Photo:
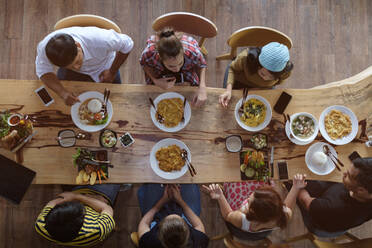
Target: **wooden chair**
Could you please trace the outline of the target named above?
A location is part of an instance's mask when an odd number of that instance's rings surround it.
[[[274,247],[270,239],[266,238],[262,240],[263,241],[258,244],[254,245],[250,245],[242,244],[234,240],[233,241],[233,237],[230,232],[225,234],[220,235],[210,238],[211,241],[215,240],[219,240],[223,239],[226,248],[265,248]],[[277,247],[283,247],[281,246],[274,246]]]
[[[293,46],[292,41],[287,35],[279,31],[272,28],[259,26],[250,26],[252,27],[247,27],[240,29],[236,31],[231,35],[227,41],[227,44],[231,47],[230,52],[216,57],[216,60],[230,60],[234,59],[237,55],[237,47],[254,46],[263,46],[270,42],[274,42],[275,41],[286,45],[289,49]]]
[[[56,30],[69,27],[78,26],[84,27],[89,26],[93,26],[105,29],[112,29],[121,34],[121,30],[117,24],[110,20],[100,16],[87,14],[78,14],[80,15],[75,15],[66,17],[60,20],[55,24],[54,29],[55,30]]]
[[[315,246],[319,248],[344,247],[344,246],[337,246],[341,244],[328,242],[320,241],[313,233],[309,232],[308,233],[298,236],[291,238],[286,240],[286,244],[302,240],[310,240]],[[346,232],[342,235],[335,238],[336,243],[337,241],[345,239],[352,241],[351,243],[346,244],[350,244],[354,242],[360,242],[361,240],[355,236],[348,232]],[[361,246],[350,246],[351,247],[357,247],[359,248]],[[368,242],[372,242],[372,238],[371,240]],[[346,247],[344,248],[349,247],[349,246],[345,246]],[[372,244],[372,243],[368,243],[371,244]]]
[[[322,241],[316,239],[315,238],[314,243],[317,247],[324,248],[371,248],[372,246],[372,238],[368,238],[364,239],[360,239],[350,242],[346,243],[338,244]]]
[[[166,27],[172,27],[176,31],[183,32],[201,37],[199,42],[199,46],[203,54],[207,55],[208,53],[204,45],[206,38],[211,38],[216,36],[218,31],[216,26],[213,22],[206,18],[196,14],[185,12],[171,12],[160,16],[153,21],[152,27],[154,31],[159,31]]]
[[[139,240],[138,233],[136,232],[132,232],[130,235],[130,236],[132,243],[136,246],[134,247],[139,247]]]

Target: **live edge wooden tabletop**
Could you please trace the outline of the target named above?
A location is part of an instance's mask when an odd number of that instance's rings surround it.
[[[208,100],[202,108],[193,108],[190,122],[184,129],[176,133],[167,133],[157,129],[151,121],[148,97],[154,98],[165,91],[154,86],[125,84],[121,85],[77,82],[63,82],[66,88],[79,94],[90,90],[102,92],[106,86],[112,91],[110,97],[114,111],[113,119],[107,128],[114,130],[119,134],[130,132],[136,141],[130,148],[123,148],[117,143],[117,149],[109,149],[109,158],[115,167],[109,169],[109,182],[116,183],[170,182],[159,177],[150,169],[149,154],[154,144],[161,139],[172,137],[183,141],[191,150],[193,164],[198,174],[193,178],[188,173],[171,183],[200,183],[241,181],[239,167],[239,153],[229,153],[225,147],[224,138],[233,134],[240,134],[244,140],[252,135],[238,126],[234,118],[234,108],[241,95],[241,91],[233,91],[233,96],[228,108],[224,109],[218,104],[218,97],[225,89],[208,88]],[[72,163],[72,157],[77,147],[100,148],[98,138],[99,132],[94,133],[91,140],[84,141],[78,140],[74,148],[61,148],[55,140],[59,131],[66,128],[78,131],[70,118],[70,107],[64,105],[61,99],[51,92],[56,102],[46,108],[33,91],[42,85],[41,81],[26,80],[0,80],[1,95],[0,100],[0,110],[8,109],[33,116],[38,121],[33,125],[38,132],[32,140],[23,150],[24,165],[37,172],[34,184],[75,184],[77,170]],[[318,120],[322,110],[331,105],[346,105],[357,115],[359,121],[365,120],[372,113],[372,76],[368,76],[354,84],[322,89],[285,89],[293,97],[285,112],[290,114],[298,112],[311,112]],[[262,132],[269,135],[269,146],[275,146],[275,162],[285,159],[288,163],[289,178],[291,178],[297,173],[306,173],[309,179],[324,180],[342,182],[342,173],[336,170],[325,176],[318,176],[310,172],[305,163],[305,154],[308,147],[312,144],[301,146],[291,143],[285,135],[282,116],[274,112],[271,122]],[[350,144],[335,147],[341,159],[347,167],[351,164],[347,156],[356,149],[361,156],[372,156],[372,149],[365,146],[366,136],[360,134],[365,123],[359,126],[358,136]],[[283,90],[270,90],[250,91],[249,94],[257,94],[266,98],[272,107]],[[171,90],[184,94],[190,102],[197,87],[176,87]],[[14,154],[0,148],[0,153],[14,160]],[[319,132],[315,142],[324,141]]]

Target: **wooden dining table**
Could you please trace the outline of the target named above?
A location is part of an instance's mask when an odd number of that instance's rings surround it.
[[[123,85],[84,82],[71,82],[63,81],[63,85],[69,90],[78,94],[88,91],[97,91],[102,93],[106,87],[111,90],[110,100],[113,106],[113,117],[107,128],[115,131],[119,135],[129,132],[136,141],[132,146],[125,148],[118,143],[114,149],[106,149],[114,168],[109,168],[109,183],[143,183],[147,182],[166,183],[191,183],[236,182],[241,181],[239,153],[228,152],[225,146],[225,138],[230,135],[241,135],[245,145],[253,133],[244,130],[237,123],[234,117],[234,109],[237,102],[242,96],[242,91],[233,90],[231,102],[227,108],[222,108],[218,101],[219,95],[225,90],[218,88],[207,88],[208,99],[204,106],[198,108],[192,107],[191,120],[185,128],[178,132],[170,133],[159,130],[151,121],[149,97],[155,98],[165,91],[155,86],[136,84],[121,84]],[[65,148],[60,147],[56,140],[59,130],[68,129],[80,132],[71,120],[70,109],[54,92],[49,91],[56,101],[46,108],[34,91],[43,84],[39,80],[15,80],[5,79],[0,81],[1,94],[0,101],[0,109],[29,115],[34,121],[33,125],[37,133],[23,149],[23,165],[37,172],[33,184],[74,184],[78,172],[72,161],[72,157],[78,147],[93,149],[101,149],[99,142],[99,132],[92,133],[90,140],[77,140],[75,147]],[[341,168],[344,172],[351,163],[347,157],[352,151],[356,151],[363,157],[372,157],[372,148],[367,148],[364,143],[367,139],[365,132],[366,120],[372,111],[372,77],[368,76],[353,84],[320,89],[285,89],[286,92],[292,95],[292,99],[285,112],[289,114],[300,112],[307,112],[312,114],[318,119],[323,110],[332,105],[343,105],[351,109],[356,115],[360,123],[357,137],[347,145],[334,146],[340,159],[346,166]],[[269,125],[261,131],[269,136],[269,147],[274,146],[274,179],[278,179],[277,161],[287,161],[289,178],[293,178],[296,173],[307,174],[308,179],[342,182],[342,172],[334,170],[328,175],[320,176],[311,172],[305,162],[305,153],[311,144],[325,141],[320,133],[310,145],[295,145],[285,136],[283,116],[273,112],[272,119]],[[192,163],[198,174],[192,178],[188,172],[176,180],[165,180],[155,174],[150,166],[149,157],[151,149],[156,143],[165,138],[174,138],[183,141],[191,151]],[[272,107],[284,89],[252,90],[248,94],[255,94],[265,97]],[[183,95],[190,101],[198,88],[185,86],[169,89]],[[0,149],[0,154],[15,160],[15,155],[8,150]]]

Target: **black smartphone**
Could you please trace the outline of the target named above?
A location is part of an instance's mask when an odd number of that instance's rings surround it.
[[[176,78],[176,83],[175,81],[176,85],[178,83],[183,83],[184,81],[183,73],[182,72],[178,72],[178,73],[169,74],[161,76],[164,78]]]
[[[358,152],[355,151],[353,152],[349,155],[349,159],[352,161],[358,158],[362,158],[361,157],[358,153]]]
[[[279,178],[281,180],[287,180],[288,178],[287,162],[283,161],[279,161],[281,162],[278,162]]]
[[[41,86],[41,87],[35,90],[35,91],[40,98],[46,107],[47,106],[48,106],[54,102],[54,100],[50,95],[44,86]]]
[[[278,100],[274,106],[274,109],[277,113],[282,114],[286,108],[290,101],[292,97],[292,96],[287,93],[283,91]]]

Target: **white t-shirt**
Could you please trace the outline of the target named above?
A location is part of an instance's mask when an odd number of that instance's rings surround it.
[[[81,73],[89,75],[94,81],[99,82],[99,76],[101,72],[110,68],[117,52],[119,51],[125,54],[129,53],[133,47],[133,40],[127,35],[118,33],[113,30],[102,29],[95,27],[71,27],[54,31],[48,35],[41,41],[39,43],[37,47],[37,54],[35,62],[36,66],[36,73],[39,78],[43,75],[50,72],[54,73],[54,65],[49,60],[46,55],[45,48],[49,40],[55,35],[61,33],[67,34],[73,37],[73,39],[81,45],[84,54],[83,63],[79,71]]]

